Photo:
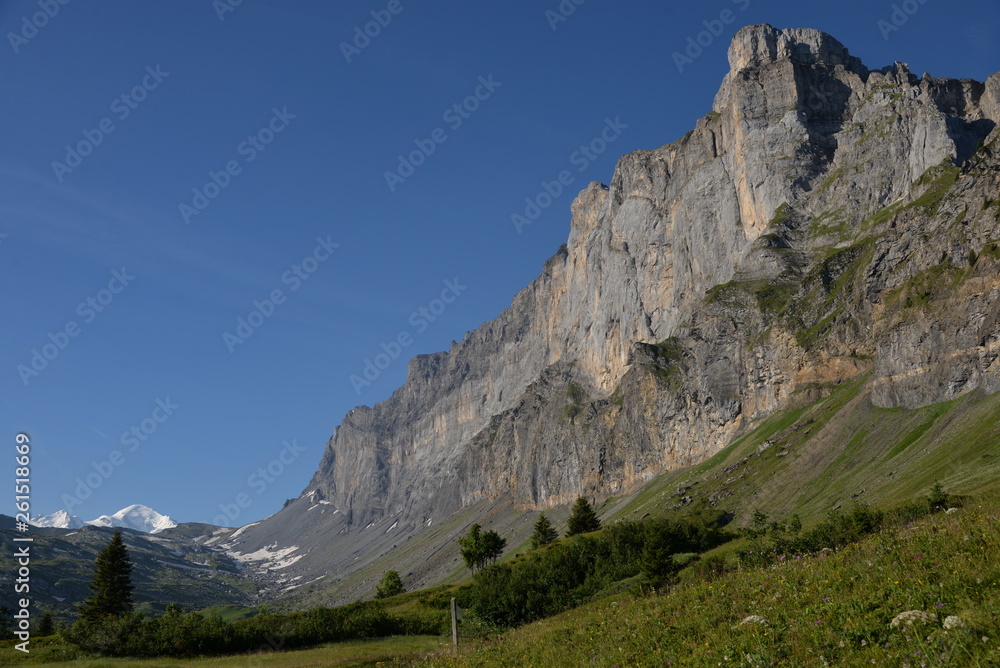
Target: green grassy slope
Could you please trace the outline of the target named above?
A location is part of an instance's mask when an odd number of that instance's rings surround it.
[[[786,561],[775,566],[730,573],[712,581],[689,579],[664,596],[614,597],[508,632],[495,640],[452,657],[437,657],[424,664],[430,666],[714,666],[856,666],[869,665],[916,666],[1000,666],[1000,562],[995,558],[1000,550],[1000,505],[995,498],[981,506],[973,505],[953,514],[938,514],[906,528],[886,531],[836,553],[824,553]],[[897,614],[911,609],[935,616],[927,622],[893,628],[890,623]],[[945,630],[943,622],[950,615],[961,619],[961,628]],[[750,614],[765,618],[761,623],[742,623]]]
[[[317,648],[292,652],[265,652],[228,657],[196,659],[82,659],[70,660],[65,655],[69,649],[52,639],[44,639],[34,643],[32,653],[26,656],[8,647],[8,643],[3,643],[0,655],[0,665],[44,664],[53,668],[123,668],[133,666],[144,668],[312,668],[320,667],[356,668],[395,665],[411,665],[411,661],[443,650],[446,646],[445,639],[434,636],[407,636],[379,640],[336,643]]]
[[[853,500],[886,507],[925,492],[937,480],[950,492],[960,494],[981,493],[1000,486],[1000,395],[973,393],[959,399],[914,410],[876,408],[864,390],[865,377],[830,389],[828,396],[802,408],[777,413],[701,465],[664,474],[636,494],[605,506],[606,519],[632,518],[653,515],[695,514],[708,509],[733,511],[739,524],[744,524],[756,508],[775,518],[797,513],[806,521],[821,519],[831,508],[848,507]]]

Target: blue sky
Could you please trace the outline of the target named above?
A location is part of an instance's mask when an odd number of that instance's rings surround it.
[[[722,0],[700,3],[587,0],[579,4],[549,0],[512,0],[505,3],[369,1],[116,2],[37,0],[0,4],[0,72],[6,92],[0,100],[0,260],[4,321],[0,334],[0,429],[11,446],[18,431],[32,437],[32,512],[49,514],[75,500],[71,512],[89,519],[144,502],[180,521],[220,521],[237,526],[269,515],[306,486],[337,423],[350,408],[383,400],[403,381],[409,356],[442,350],[503,310],[569,234],[569,203],[590,180],[609,181],[620,154],[673,142],[706,113],[727,67],[726,48],[737,27],[752,23],[824,29],[874,68],[905,60],[915,73],[982,79],[1000,68],[1000,9],[995,1],[902,3]],[[573,178],[518,231],[512,221],[565,169]],[[608,119],[619,124],[603,154],[579,152],[607,128]],[[679,68],[674,58],[703,32],[701,53]]]

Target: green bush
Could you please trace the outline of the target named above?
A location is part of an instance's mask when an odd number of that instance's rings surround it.
[[[881,511],[872,509],[863,503],[855,503],[847,514],[837,510],[830,511],[826,520],[807,531],[800,532],[801,523],[794,516],[790,522],[767,522],[767,517],[760,513],[755,513],[753,524],[745,533],[750,543],[749,549],[739,553],[740,563],[745,566],[761,566],[771,563],[781,555],[801,554],[828,549],[838,549],[880,530],[885,521],[885,514]]]
[[[508,628],[553,615],[586,602],[616,583],[641,575],[646,587],[659,587],[671,580],[681,566],[672,555],[703,551],[728,539],[715,522],[699,524],[666,520],[619,521],[595,532],[575,536],[533,551],[510,563],[488,566],[474,576],[472,585],[461,594],[461,605],[472,608],[477,618],[488,627]]]
[[[376,593],[375,598],[378,599],[386,598],[404,593],[406,591],[398,572],[394,570],[389,570],[383,576],[376,588]]]
[[[747,566],[757,566],[769,564],[782,555],[801,554],[828,549],[838,549],[879,531],[887,524],[902,525],[942,510],[952,503],[957,503],[961,500],[949,497],[939,483],[935,483],[925,498],[908,501],[885,512],[871,508],[860,502],[855,503],[847,514],[837,510],[830,511],[826,520],[805,532],[801,532],[801,521],[794,515],[787,524],[783,522],[768,522],[767,516],[755,510],[751,527],[743,531],[750,543],[749,549],[739,553],[740,564]]]
[[[409,634],[436,634],[442,631],[442,615],[391,617],[379,604],[360,602],[336,608],[321,608],[284,615],[266,614],[229,623],[216,616],[207,616],[197,613],[183,614],[174,607],[161,618],[148,618],[138,612],[97,623],[80,621],[62,633],[65,640],[85,650],[107,656],[130,657],[185,656],[232,654],[263,650],[293,649],[331,642]]]

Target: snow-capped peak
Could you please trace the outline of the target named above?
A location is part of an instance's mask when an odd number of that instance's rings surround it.
[[[77,529],[82,527],[84,523],[79,517],[71,515],[67,510],[60,510],[50,515],[45,515],[37,516],[31,519],[30,524],[37,527],[48,527],[68,529]]]
[[[51,515],[37,517],[32,519],[31,524],[40,527],[51,527],[71,529],[81,528],[84,524],[95,526],[126,528],[146,533],[155,534],[178,525],[169,517],[161,514],[145,505],[133,504],[111,515],[102,515],[96,519],[84,522],[77,517],[70,515],[65,509]]]
[[[154,534],[177,525],[170,517],[161,514],[145,505],[135,504],[123,509],[110,516],[105,515],[86,523],[95,526],[108,526],[131,529],[146,533]]]

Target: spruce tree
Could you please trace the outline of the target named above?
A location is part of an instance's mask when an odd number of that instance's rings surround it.
[[[590,504],[584,497],[580,497],[575,503],[568,521],[567,536],[590,532],[600,529],[601,525],[597,516]]]
[[[550,544],[558,538],[558,532],[542,512],[534,526],[534,531],[531,537],[530,541],[532,549],[545,545]]]
[[[46,610],[41,618],[35,635],[41,637],[52,635],[55,631],[55,629],[53,617],[50,611]]]
[[[132,565],[120,531],[116,531],[108,545],[97,556],[95,562],[95,576],[90,584],[91,596],[80,605],[80,620],[86,622],[96,622],[123,616],[133,610],[132,596],[133,585],[131,581]]]

